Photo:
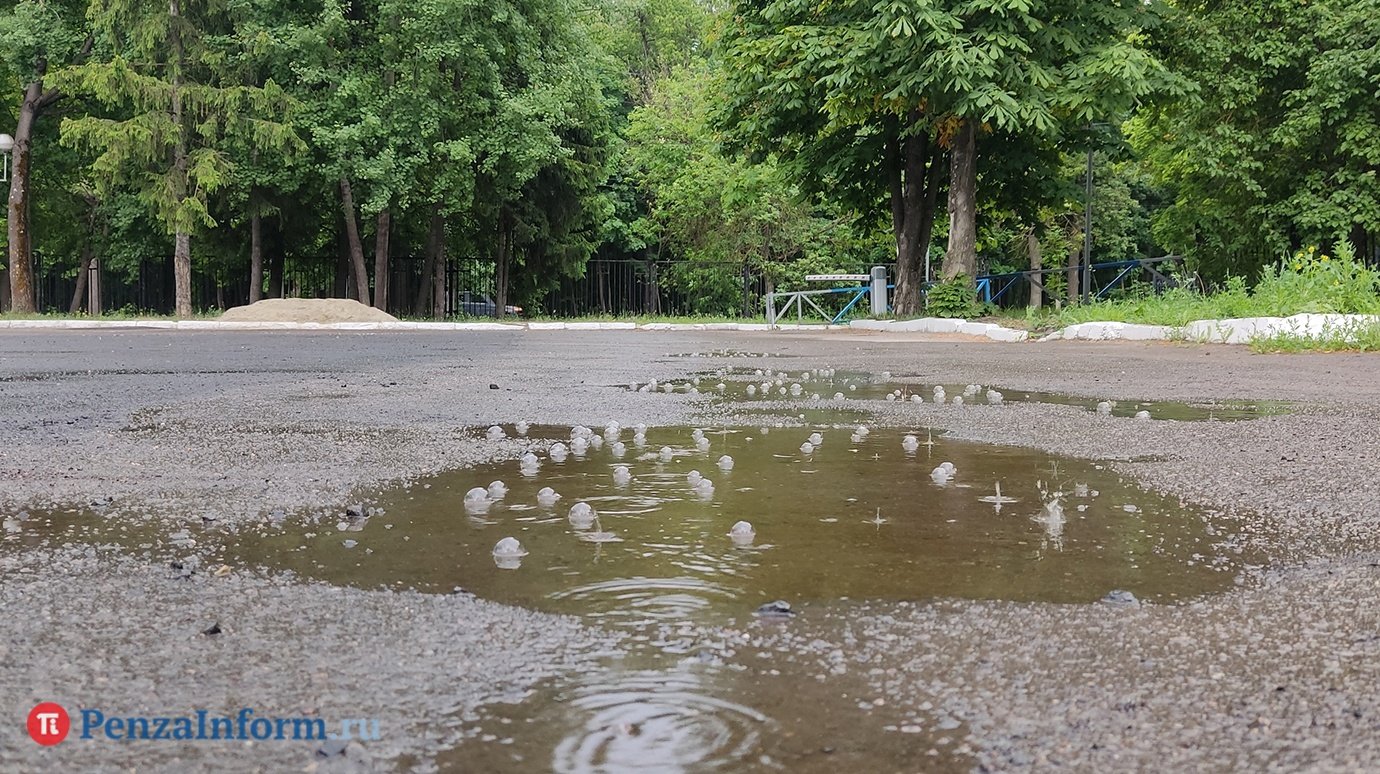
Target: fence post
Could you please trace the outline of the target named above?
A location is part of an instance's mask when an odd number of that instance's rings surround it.
[[[887,312],[888,307],[887,290],[887,271],[885,266],[873,266],[871,270],[871,315],[876,316],[884,316]]]
[[[97,257],[91,261],[88,271],[88,282],[87,286],[88,296],[87,306],[89,316],[96,317],[103,315],[102,304],[101,271],[101,259]]]

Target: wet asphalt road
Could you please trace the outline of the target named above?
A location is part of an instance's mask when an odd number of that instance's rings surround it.
[[[1121,608],[950,601],[835,609],[824,621],[767,633],[759,643],[797,661],[829,660],[828,638],[845,638],[846,665],[924,728],[959,728],[953,749],[938,750],[952,763],[995,770],[1056,765],[1079,769],[1373,769],[1380,765],[1380,615],[1373,604],[1380,587],[1380,484],[1380,360],[1368,355],[1256,356],[1238,348],[1156,344],[995,344],[882,335],[612,332],[372,333],[25,332],[0,333],[0,517],[51,507],[92,506],[104,519],[158,536],[213,526],[221,532],[281,514],[303,522],[335,512],[381,485],[515,453],[514,442],[487,443],[474,429],[496,422],[676,424],[704,418],[704,406],[691,396],[630,393],[615,386],[721,366],[882,370],[926,382],[979,383],[1113,399],[1281,399],[1301,402],[1295,413],[1236,423],[1141,423],[1058,405],[952,406],[876,404],[883,421],[934,424],[962,437],[1031,446],[1096,459],[1211,511],[1271,561],[1238,590],[1181,607]],[[0,769],[124,769],[144,759],[134,746],[74,742],[43,750],[28,739],[18,721],[40,698],[140,715],[200,706],[331,717],[377,716],[394,733],[326,758],[301,745],[163,744],[156,765],[168,770],[421,768],[464,735],[470,712],[615,649],[614,637],[579,622],[491,604],[470,597],[339,589],[239,568],[196,567],[197,544],[154,541],[155,548],[134,555],[82,546],[0,551],[0,714]],[[727,351],[770,357],[685,357]]]

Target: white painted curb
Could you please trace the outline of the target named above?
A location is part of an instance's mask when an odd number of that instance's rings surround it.
[[[912,332],[942,334],[960,334],[987,338],[996,341],[1007,342],[1026,341],[1030,335],[1027,331],[1009,328],[991,323],[970,322],[962,319],[940,318],[921,318],[901,321],[885,320],[857,320],[849,324],[851,328],[861,330],[872,330],[892,332]]]
[[[1113,322],[1091,322],[1072,325],[1043,337],[1040,341],[1069,340],[1165,340],[1177,338],[1193,342],[1224,344],[1247,344],[1256,339],[1282,334],[1288,334],[1306,338],[1316,338],[1380,324],[1380,316],[1345,314],[1305,314],[1286,317],[1260,317],[1194,321],[1181,328]]]

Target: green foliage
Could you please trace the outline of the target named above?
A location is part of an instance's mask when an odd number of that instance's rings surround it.
[[[812,203],[788,178],[770,156],[758,162],[725,152],[709,122],[712,98],[720,89],[719,75],[703,62],[692,68],[680,68],[657,84],[647,103],[630,114],[625,162],[628,178],[636,183],[647,204],[646,224],[652,226],[651,239],[661,245],[661,258],[684,259],[665,280],[688,296],[696,313],[729,313],[743,307],[743,272],[765,273],[772,284],[798,285],[806,273],[838,271],[841,265],[855,263],[862,248],[851,219]]]
[[[63,142],[92,154],[91,171],[96,196],[106,198],[127,187],[150,209],[167,234],[192,232],[217,225],[209,211],[209,196],[229,184],[234,169],[221,146],[227,137],[238,137],[267,153],[285,154],[299,143],[295,134],[277,119],[289,112],[292,103],[272,81],[257,87],[223,84],[210,38],[213,31],[228,21],[209,7],[200,16],[172,16],[167,9],[148,9],[138,0],[96,0],[89,13],[98,42],[97,57],[54,74],[52,82],[64,91],[92,98],[104,112],[65,118],[62,125]]]
[[[1362,231],[1380,234],[1380,182],[1374,173],[1380,161],[1380,114],[1375,90],[1380,71],[1380,3],[1375,0],[1267,0],[1186,5],[1175,17],[1175,34],[1164,36],[1164,56],[1196,83],[1183,98],[1155,104],[1132,121],[1132,138],[1159,180],[1173,190],[1172,204],[1157,215],[1154,229],[1161,242],[1194,259],[1213,278],[1255,270],[1253,251],[1276,254],[1292,246]]]
[[[1113,321],[1181,327],[1196,320],[1267,316],[1282,317],[1303,313],[1380,314],[1380,271],[1368,267],[1356,259],[1348,242],[1339,239],[1336,255],[1329,255],[1311,247],[1284,259],[1266,272],[1252,289],[1242,277],[1231,278],[1216,293],[1203,293],[1190,285],[1183,285],[1157,295],[1146,291],[1118,299],[1064,308],[1053,317],[1060,326],[1093,321]]]
[[[71,61],[78,52],[86,35],[81,21],[86,4],[70,0],[20,0],[7,10],[0,13],[0,66],[9,70],[19,81],[26,83],[42,77],[47,69]]]
[[[392,213],[394,256],[422,253],[433,213],[444,217],[443,246],[454,257],[507,257],[511,302],[529,307],[562,277],[579,276],[590,256],[674,261],[659,279],[707,314],[741,313],[744,269],[780,288],[801,287],[805,276],[896,261],[891,197],[912,136],[938,171],[939,203],[930,256],[942,254],[946,153],[962,119],[979,122],[978,243],[990,271],[1027,269],[1027,234],[1037,235],[1044,266],[1057,268],[1082,246],[1084,151],[1096,147],[1092,255],[1099,262],[1173,250],[1223,288],[1215,294],[1133,288],[1106,303],[1062,309],[1059,319],[1135,319],[1177,324],[1204,317],[1374,309],[1374,275],[1348,255],[1347,236],[1373,258],[1380,230],[1379,0],[1329,0],[1208,3],[1058,0],[734,1],[722,13],[698,0],[496,0],[179,0],[177,19],[162,5],[126,0],[0,0],[0,126],[13,126],[20,90],[39,75],[69,95],[35,125],[32,230],[46,269],[69,273],[92,247],[106,270],[126,274],[171,250],[173,232],[197,233],[196,270],[228,281],[247,271],[247,221],[260,215],[270,258],[335,254],[340,240],[339,178],[351,179],[366,245],[378,212]],[[961,317],[982,313],[965,291],[944,287],[936,304]],[[1306,253],[1274,266],[1273,258],[1309,242],[1333,251],[1327,262]],[[1063,275],[1046,279],[1050,297],[1059,297]]]
[[[984,310],[977,298],[972,279],[964,275],[958,275],[950,280],[933,284],[926,292],[926,313],[930,316],[946,318],[968,318],[981,316]]]
[[[1051,143],[1070,126],[1126,112],[1142,97],[1175,84],[1161,63],[1146,51],[1141,30],[1159,25],[1160,4],[1136,2],[1088,3],[1076,0],[1012,3],[996,0],[876,3],[856,0],[819,4],[788,0],[773,0],[763,3],[737,2],[731,7],[723,35],[726,79],[724,121],[734,141],[760,155],[779,154],[803,184],[860,208],[873,206],[885,191],[886,176],[880,172],[886,140],[919,131],[947,147],[960,118],[970,118],[1007,140],[1036,137]],[[988,176],[985,184],[999,189],[1001,179]],[[1031,165],[1011,166],[1012,175]]]

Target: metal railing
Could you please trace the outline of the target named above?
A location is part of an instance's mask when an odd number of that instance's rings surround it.
[[[870,284],[776,292],[761,267],[743,262],[697,262],[591,258],[582,276],[561,278],[525,312],[568,317],[591,315],[630,316],[739,315],[748,317],[765,306],[768,321],[819,319],[837,324],[858,311],[864,299],[874,296]],[[128,311],[169,314],[175,305],[171,258],[145,259],[128,269],[116,270],[94,263],[78,306],[89,313]],[[346,297],[348,288],[348,265],[335,256],[287,256],[279,266],[265,266],[266,297]],[[404,256],[391,259],[389,282],[390,311],[398,315],[434,316],[424,258]],[[1136,275],[1145,276],[1158,290],[1176,284],[1164,267],[1183,261],[1178,255],[1094,264],[1091,268],[1095,298],[1102,299]],[[446,264],[442,316],[453,316],[461,311],[461,293],[494,295],[494,262],[476,258],[451,258]],[[247,271],[193,271],[193,307],[200,310],[223,309],[248,303]],[[1001,306],[1022,302],[1019,291],[1035,284],[1043,294],[1050,275],[1081,277],[1081,269],[1058,268],[982,275],[976,280],[980,300]],[[35,290],[40,311],[67,312],[78,285],[75,271],[35,254]],[[868,274],[831,275],[830,281],[853,281]],[[872,314],[883,314],[889,307],[871,308]]]

